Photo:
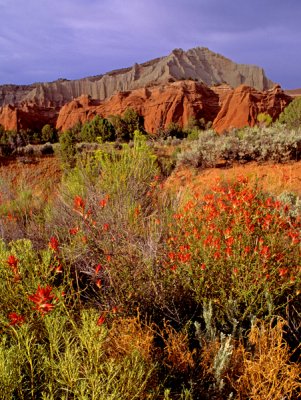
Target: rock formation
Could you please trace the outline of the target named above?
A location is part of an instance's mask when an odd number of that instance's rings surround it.
[[[127,108],[133,108],[144,117],[144,123],[146,131],[150,133],[155,133],[161,128],[165,128],[172,122],[177,122],[181,127],[187,124],[189,117],[203,118],[207,121],[213,121],[219,110],[219,96],[204,84],[191,81],[181,81],[164,85],[124,92],[120,92],[112,96],[109,100],[101,101],[90,100],[87,96],[82,96],[63,106],[59,114],[56,126],[58,130],[63,131],[72,127],[78,122],[83,123],[93,118],[97,114],[107,118],[110,115],[122,115]]]
[[[159,58],[140,64],[135,64],[131,67],[113,71],[97,76],[76,80],[61,79],[48,83],[37,83],[30,85],[6,85],[0,86],[0,107],[8,104],[17,105],[26,102],[33,103],[40,107],[61,107],[65,104],[82,95],[88,95],[95,99],[102,100],[109,98],[116,92],[127,91],[144,87],[164,84],[180,80],[191,79],[204,83],[209,86],[216,84],[226,83],[233,87],[243,84],[254,87],[259,90],[265,90],[270,88],[275,84],[267,78],[262,68],[250,65],[238,64],[206,48],[198,47],[185,51],[176,48],[168,56]]]
[[[54,126],[56,122],[59,110],[52,107],[40,107],[35,104],[25,103],[18,106],[7,105],[1,108],[0,109],[0,125],[3,126],[5,130],[12,130],[16,131],[30,129],[34,131],[41,131],[42,127],[46,124],[50,124]]]
[[[154,134],[160,129],[165,128],[172,122],[178,123],[181,127],[185,127],[190,117],[201,118],[213,122],[213,128],[220,133],[235,127],[254,126],[257,121],[257,115],[262,112],[267,113],[275,120],[292,99],[282,91],[280,87],[276,86],[272,89],[262,92],[248,86],[242,85],[235,89],[225,85],[215,86],[211,88],[202,83],[191,81],[180,81],[171,83],[117,93],[104,101],[92,99],[87,94],[71,101],[60,108],[44,107],[29,103],[24,103],[19,106],[8,105],[0,108],[0,123],[7,130],[31,129],[39,131],[46,123],[50,123],[60,131],[64,131],[72,127],[78,122],[84,123],[98,114],[106,118],[111,115],[122,115],[127,108],[134,108],[144,119],[144,124],[147,132]]]
[[[254,126],[257,122],[257,117],[259,113],[267,113],[275,120],[276,120],[285,107],[291,102],[292,98],[283,92],[279,85],[273,86],[275,87],[265,92],[261,92],[253,88],[243,85],[233,90],[225,97],[220,110],[213,123],[213,127],[218,133],[234,128],[240,128],[246,126]]]

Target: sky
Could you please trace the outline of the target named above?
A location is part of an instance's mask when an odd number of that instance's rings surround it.
[[[253,64],[263,67],[268,77],[286,89],[301,88],[301,0],[108,0],[0,0],[0,84],[29,84],[35,82],[52,81],[60,78],[75,79],[102,74],[114,69],[132,66],[135,62],[139,63],[167,55],[175,48],[186,50],[197,46],[206,47],[238,63]]]

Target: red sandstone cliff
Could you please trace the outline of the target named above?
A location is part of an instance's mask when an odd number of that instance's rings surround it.
[[[120,92],[112,96],[109,100],[101,102],[89,100],[87,96],[83,96],[73,101],[62,107],[56,125],[57,129],[63,131],[75,125],[76,122],[85,122],[97,114],[106,117],[113,114],[122,115],[127,108],[131,107],[144,117],[145,130],[150,133],[156,133],[159,128],[167,127],[169,123],[176,122],[181,126],[185,126],[190,116],[194,116],[197,118],[205,118],[206,121],[213,121],[219,110],[219,97],[209,88],[203,84],[190,81],[181,81],[166,85],[140,89],[126,92]]]
[[[0,123],[6,130],[33,129],[40,130],[44,124],[49,123],[56,126],[58,130],[63,131],[72,127],[78,122],[84,123],[98,114],[104,117],[114,114],[122,115],[127,108],[131,107],[144,117],[146,131],[155,134],[159,128],[165,128],[172,122],[177,122],[182,128],[187,124],[189,117],[203,118],[207,121],[213,121],[213,127],[218,133],[235,127],[252,126],[256,123],[258,114],[262,112],[270,114],[275,120],[292,98],[284,93],[279,86],[275,86],[273,89],[263,92],[244,85],[234,89],[227,85],[223,85],[210,88],[201,83],[192,81],[179,81],[177,82],[123,92],[118,92],[109,99],[103,101],[93,100],[88,96],[82,96],[73,100],[60,108],[45,107],[30,103],[25,103],[19,106],[6,106],[0,109]]]
[[[250,87],[242,85],[232,91],[225,97],[220,110],[213,123],[213,127],[218,133],[234,128],[240,128],[246,126],[254,126],[257,122],[257,117],[259,113],[268,113],[275,121],[283,110],[292,100],[290,96],[286,95],[278,85],[268,91],[262,92]]]

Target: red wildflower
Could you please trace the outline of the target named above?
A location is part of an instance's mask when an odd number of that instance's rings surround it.
[[[29,300],[35,303],[36,305],[35,309],[37,310],[43,315],[51,311],[54,307],[54,305],[50,302],[56,297],[50,292],[52,291],[52,287],[51,286],[47,286],[43,288],[38,285],[38,289],[37,289],[36,293],[33,294],[28,296]]]
[[[107,204],[107,199],[103,199],[101,200],[100,200],[99,204],[101,208],[104,208]]]
[[[102,313],[102,316],[101,314],[97,321],[97,325],[100,326],[105,322],[105,317]]]
[[[72,235],[76,235],[78,233],[79,229],[80,228],[77,227],[69,229],[69,233]]]
[[[85,206],[85,202],[84,201],[81,197],[77,195],[77,196],[74,197],[74,209],[77,210],[84,210]]]
[[[288,268],[280,268],[279,271],[279,276],[281,277],[285,276],[288,272]]]
[[[13,326],[18,325],[16,326],[21,326],[25,321],[25,317],[16,313],[13,312],[9,314],[8,317],[10,321],[9,325]]]
[[[7,262],[11,268],[13,270],[14,274],[18,274],[18,260],[14,255],[10,255],[7,260]]]
[[[58,252],[59,251],[58,246],[59,248],[59,243],[56,237],[52,236],[49,241],[49,246],[54,252]]]
[[[104,223],[106,224],[103,224],[103,229],[104,231],[108,231],[110,226],[108,223]]]
[[[103,265],[99,264],[95,267],[95,275],[97,275],[102,268],[102,266]]]
[[[96,281],[96,285],[99,289],[100,287],[101,289],[102,283],[101,279],[97,279]]]

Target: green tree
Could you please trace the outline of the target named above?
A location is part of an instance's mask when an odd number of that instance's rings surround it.
[[[284,111],[280,114],[279,118],[279,122],[288,125],[286,126],[292,129],[297,128],[301,126],[301,97],[299,97],[295,99],[284,109]]]
[[[49,142],[53,143],[57,140],[57,136],[55,131],[51,125],[47,124],[43,126],[41,133],[41,138],[42,142]]]
[[[115,131],[115,136],[117,140],[122,141],[127,141],[131,138],[130,137],[128,130],[127,124],[120,115],[110,115],[108,118],[108,119],[114,127]]]
[[[60,156],[63,164],[65,168],[72,168],[75,166],[76,160],[76,137],[75,133],[72,129],[67,131],[66,131],[60,135],[59,141],[60,145]]]
[[[136,130],[143,132],[144,132],[144,122],[143,117],[138,114],[133,108],[127,108],[124,113],[123,116],[123,121],[125,122],[127,129],[129,137],[129,139],[133,139],[133,135]]]
[[[81,129],[80,138],[82,141],[91,142],[96,142],[99,136],[103,141],[115,140],[115,131],[114,127],[110,121],[97,115],[90,121],[85,123]]]

